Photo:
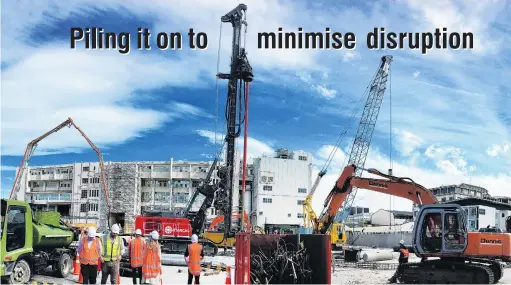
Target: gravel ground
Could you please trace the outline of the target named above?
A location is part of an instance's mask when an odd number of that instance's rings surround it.
[[[387,284],[389,279],[393,274],[395,270],[373,270],[369,269],[338,267],[332,272],[332,284]],[[163,266],[163,284],[185,284],[187,277],[187,268],[183,266]],[[48,276],[37,275],[32,279],[35,281],[62,284],[69,284],[77,281],[78,277],[72,275],[65,279]],[[203,272],[201,276],[201,284],[225,284],[226,272],[222,272],[207,276]],[[217,256],[212,260],[234,266],[234,258],[230,256]],[[504,269],[504,277],[500,280],[498,284],[511,284],[511,268]],[[121,284],[132,284],[132,279],[127,277],[121,277]],[[421,260],[412,255],[409,262],[417,262]],[[397,263],[397,256],[391,261],[384,261],[381,263],[388,263],[390,262]],[[231,270],[231,278],[234,284],[234,267]],[[98,285],[100,282],[101,272],[96,280]]]

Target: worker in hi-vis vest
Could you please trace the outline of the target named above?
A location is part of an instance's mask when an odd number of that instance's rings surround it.
[[[136,280],[139,278],[139,284],[142,284],[142,269],[144,253],[145,242],[142,237],[142,233],[140,229],[136,229],[135,233],[135,237],[131,240],[128,248],[130,263],[132,269],[133,277],[133,284],[137,284]]]
[[[158,241],[159,237],[159,233],[156,231],[152,231],[148,239],[145,244],[144,248],[144,252],[142,270],[143,277],[146,284],[154,284],[152,285],[162,284],[162,277],[161,254],[161,247]]]
[[[82,276],[83,284],[96,284],[97,272],[97,266],[99,259],[101,255],[101,244],[100,240],[96,236],[96,231],[95,227],[89,227],[86,234],[84,234],[82,229],[82,234],[80,235],[80,239],[77,251],[77,255],[80,260],[80,273]]]
[[[102,265],[102,273],[101,284],[106,284],[107,279],[110,274],[110,284],[117,284],[117,278],[119,274],[120,264],[121,257],[124,252],[124,245],[122,240],[120,236],[119,237],[120,227],[115,223],[111,228],[110,235],[103,235],[101,243],[102,243],[102,253],[101,257]]]
[[[203,246],[198,243],[198,236],[194,233],[191,238],[191,243],[187,247],[184,255],[186,261],[188,265],[188,284],[192,284],[193,277],[195,279],[195,284],[200,284],[199,282],[201,270],[201,262],[204,257]]]

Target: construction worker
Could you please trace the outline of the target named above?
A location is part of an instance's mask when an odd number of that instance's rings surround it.
[[[87,235],[82,234],[80,240],[77,251],[77,256],[79,256],[80,262],[80,273],[82,276],[83,284],[96,284],[97,271],[98,261],[101,255],[101,243],[100,239],[96,237],[96,229],[93,227],[89,227],[87,231]]]
[[[161,261],[161,248],[158,242],[159,237],[159,233],[156,231],[152,231],[149,238],[146,242],[144,249],[142,272],[145,283],[153,284],[156,285],[161,283],[161,276],[162,272]]]
[[[188,284],[192,284],[193,279],[195,276],[195,284],[200,284],[199,282],[201,270],[201,264],[200,264],[204,257],[203,246],[198,243],[198,236],[194,233],[191,238],[191,243],[187,247],[184,254],[186,261],[188,265]]]
[[[104,235],[102,239],[102,256],[101,254],[102,268],[101,266],[102,273],[101,284],[106,284],[107,279],[110,274],[110,284],[117,284],[117,279],[119,275],[120,262],[122,254],[124,253],[124,245],[122,239],[118,235],[120,231],[120,227],[115,223],[111,228],[110,235]]]
[[[399,243],[399,249],[400,255],[398,261],[400,265],[406,263],[408,263],[409,253],[409,252],[408,248],[404,245],[404,241],[402,239]],[[397,282],[397,278],[400,273],[399,271],[400,267],[398,267],[396,271],[392,277],[389,280],[390,283],[395,283]]]
[[[135,236],[131,241],[128,248],[129,255],[133,276],[133,284],[137,284],[136,279],[139,278],[139,284],[142,284],[142,272],[143,258],[145,242],[142,237],[142,233],[140,229],[136,229]]]

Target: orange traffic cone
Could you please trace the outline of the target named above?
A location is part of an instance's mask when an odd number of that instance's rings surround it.
[[[116,281],[118,281],[115,283],[120,284],[121,284],[120,281],[120,274],[118,274],[117,277]]]
[[[232,284],[231,277],[231,270],[230,266],[227,266],[226,271],[226,277],[225,284],[229,284],[230,285]]]
[[[78,255],[77,255],[75,259],[75,261],[73,267],[73,275],[80,275],[80,263]]]
[[[83,284],[83,277],[81,273],[80,272],[78,282],[76,283]]]

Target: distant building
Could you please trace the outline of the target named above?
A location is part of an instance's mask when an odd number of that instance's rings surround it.
[[[484,188],[468,184],[463,183],[458,185],[452,185],[442,186],[429,189],[437,198],[439,202],[447,202],[458,199],[474,197],[477,198],[489,198],[490,196],[487,190]]]
[[[273,232],[277,230],[280,232],[297,232],[299,227],[304,225],[303,212],[303,204],[311,187],[312,171],[312,154],[298,150],[293,152],[283,149],[279,149],[274,156],[265,155],[259,158],[255,158],[253,164],[254,178],[252,195],[250,208],[252,224],[255,224],[269,232]]]
[[[349,214],[345,220],[347,225],[354,226],[361,226],[370,223],[371,218],[371,214],[369,208],[359,207],[351,207],[348,213]]]
[[[406,211],[397,211],[393,210],[389,211],[389,210],[380,209],[372,214],[370,219],[371,225],[376,226],[400,225],[413,220],[413,213]]]
[[[469,231],[477,231],[480,229],[490,227],[496,227],[503,231],[506,231],[506,220],[509,216],[511,211],[511,205],[507,203],[503,203],[487,199],[473,198],[466,198],[457,200],[449,202],[451,203],[461,205],[467,218],[467,227]]]

